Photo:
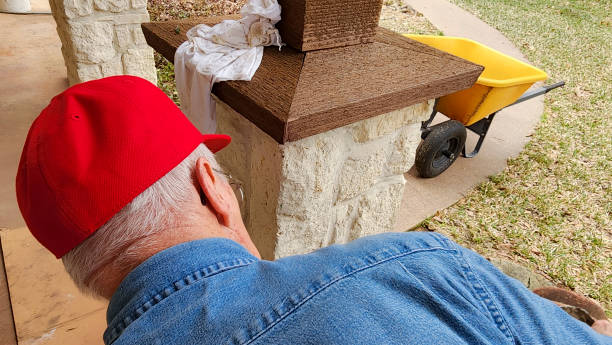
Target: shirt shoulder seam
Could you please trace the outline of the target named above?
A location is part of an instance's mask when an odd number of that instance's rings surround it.
[[[478,297],[486,310],[496,325],[500,332],[502,332],[512,344],[516,344],[513,329],[506,319],[494,297],[493,296],[482,281],[475,272],[468,261],[461,252],[458,252],[465,279],[469,282],[474,295]]]

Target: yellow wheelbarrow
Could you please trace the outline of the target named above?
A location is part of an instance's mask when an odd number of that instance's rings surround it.
[[[472,158],[477,155],[495,116],[500,110],[546,93],[565,84],[561,82],[526,92],[535,82],[547,79],[546,73],[530,65],[469,39],[456,37],[417,35],[406,34],[407,37],[485,67],[484,71],[472,87],[437,99],[431,117],[422,124],[422,141],[417,150],[415,165],[420,175],[427,178],[438,176],[452,165],[460,154],[466,158]],[[479,138],[474,150],[466,154],[465,145],[467,134],[466,128],[477,134]],[[429,126],[438,112],[447,116],[450,120],[433,126]]]

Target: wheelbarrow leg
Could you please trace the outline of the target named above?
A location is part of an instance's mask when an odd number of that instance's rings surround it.
[[[421,131],[421,136],[422,140],[417,149],[415,160],[415,166],[421,177],[428,178],[436,177],[447,169],[452,165],[459,155],[464,146],[467,134],[466,129],[461,122],[454,120],[450,120],[431,126],[431,124],[437,114],[438,99],[436,99],[434,105],[433,110],[428,120],[422,122]]]
[[[466,153],[465,145],[462,151],[462,156],[466,158],[473,158],[478,154],[481,147],[487,134],[493,120],[498,112],[494,112],[496,113],[491,114],[487,117],[482,119],[479,121],[471,125],[466,127],[466,128],[479,135],[479,138],[476,145],[474,150],[470,153]]]
[[[437,99],[436,97],[432,112],[428,120],[422,122],[421,129],[421,139],[424,140],[431,131],[431,128],[429,127],[436,116],[437,114],[438,97]]]

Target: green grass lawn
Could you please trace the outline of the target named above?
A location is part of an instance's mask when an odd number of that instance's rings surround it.
[[[551,81],[566,80],[566,88],[556,90],[546,96],[544,115],[530,142],[519,156],[510,160],[506,170],[483,183],[456,204],[423,223],[426,228],[448,234],[460,243],[486,255],[506,257],[539,271],[556,283],[568,287],[602,302],[608,313],[612,315],[612,73],[612,2],[592,0],[576,1],[525,0],[450,0],[479,17],[506,35],[527,57],[534,65],[548,72]]]

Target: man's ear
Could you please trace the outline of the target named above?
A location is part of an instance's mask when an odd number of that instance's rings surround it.
[[[229,198],[227,185],[214,171],[206,158],[200,157],[196,163],[196,176],[199,184],[210,206],[217,216],[219,223],[225,226],[229,226],[231,222],[230,218],[231,210],[231,202]]]

